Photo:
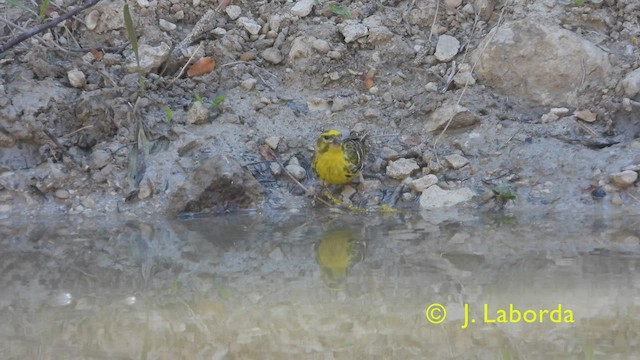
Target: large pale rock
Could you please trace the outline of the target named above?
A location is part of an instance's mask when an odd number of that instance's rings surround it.
[[[416,161],[412,159],[401,158],[395,161],[390,161],[387,167],[386,172],[389,177],[400,180],[407,178],[413,172],[420,168]]]
[[[309,15],[311,13],[314,3],[315,0],[300,0],[292,7],[290,11],[292,15],[300,17],[305,17]]]
[[[471,190],[467,188],[462,188],[454,190],[444,190],[437,186],[431,186],[422,192],[420,199],[420,209],[431,209],[451,206],[471,200],[475,193]]]
[[[208,159],[192,172],[186,182],[173,192],[166,212],[170,215],[175,215],[182,212],[221,212],[246,208],[252,208],[258,206],[263,197],[263,189],[259,182],[252,176],[251,172],[243,168],[232,155],[218,155]]]
[[[525,100],[531,103],[544,105],[564,103],[578,107],[578,94],[586,89],[598,90],[606,86],[611,69],[607,54],[592,43],[572,32],[553,25],[547,25],[529,20],[520,20],[503,24],[489,33],[473,53],[474,61],[481,59],[476,69],[477,75],[487,84],[505,93]]]
[[[623,189],[633,185],[638,178],[638,173],[634,171],[630,170],[626,170],[616,173],[610,174],[609,178],[610,178],[611,182],[618,187]]]
[[[345,42],[348,43],[352,42],[358,39],[368,35],[369,31],[366,25],[361,23],[356,20],[346,20],[344,25],[340,26],[340,31],[344,37]]]
[[[435,55],[436,59],[442,62],[447,62],[453,59],[458,52],[460,47],[460,43],[455,37],[448,35],[440,35],[436,46]]]

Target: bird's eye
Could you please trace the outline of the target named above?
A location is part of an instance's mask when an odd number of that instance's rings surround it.
[[[329,141],[330,139],[330,137],[328,136],[322,136],[322,137],[324,141]]]

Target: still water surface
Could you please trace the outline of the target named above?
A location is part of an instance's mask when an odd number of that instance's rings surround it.
[[[322,212],[282,212],[271,214],[240,214],[180,220],[141,221],[133,219],[45,219],[20,223],[0,219],[0,359],[284,359],[628,359],[640,357],[640,220],[637,215],[614,214],[550,215],[438,212],[359,216]],[[428,321],[425,310],[432,305],[429,313],[436,325]]]

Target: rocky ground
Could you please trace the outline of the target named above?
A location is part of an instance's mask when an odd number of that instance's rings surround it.
[[[325,128],[366,131],[371,139],[363,191],[349,187],[334,189],[360,207],[372,209],[381,204],[428,209],[466,203],[491,207],[516,195],[507,206],[539,206],[560,210],[582,207],[637,206],[640,163],[640,46],[640,3],[635,0],[577,1],[412,0],[332,1],[137,1],[129,4],[136,31],[141,63],[138,67],[123,22],[123,0],[102,1],[73,18],[6,51],[0,59],[0,215],[68,213],[90,216],[118,212],[146,214],[233,210],[243,208],[301,208],[315,205],[284,171],[282,165],[307,188],[319,188],[309,166],[316,137]],[[0,0],[2,44],[39,23],[31,5]],[[45,22],[74,7],[54,1]],[[198,61],[210,66],[201,74],[189,64]]]

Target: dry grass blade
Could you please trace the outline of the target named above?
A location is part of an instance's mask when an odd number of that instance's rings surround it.
[[[138,49],[137,36],[133,22],[129,9],[128,4],[125,4],[123,10],[125,26],[126,28],[128,37],[135,55],[136,61],[138,68],[140,68],[140,64],[139,55]]]

